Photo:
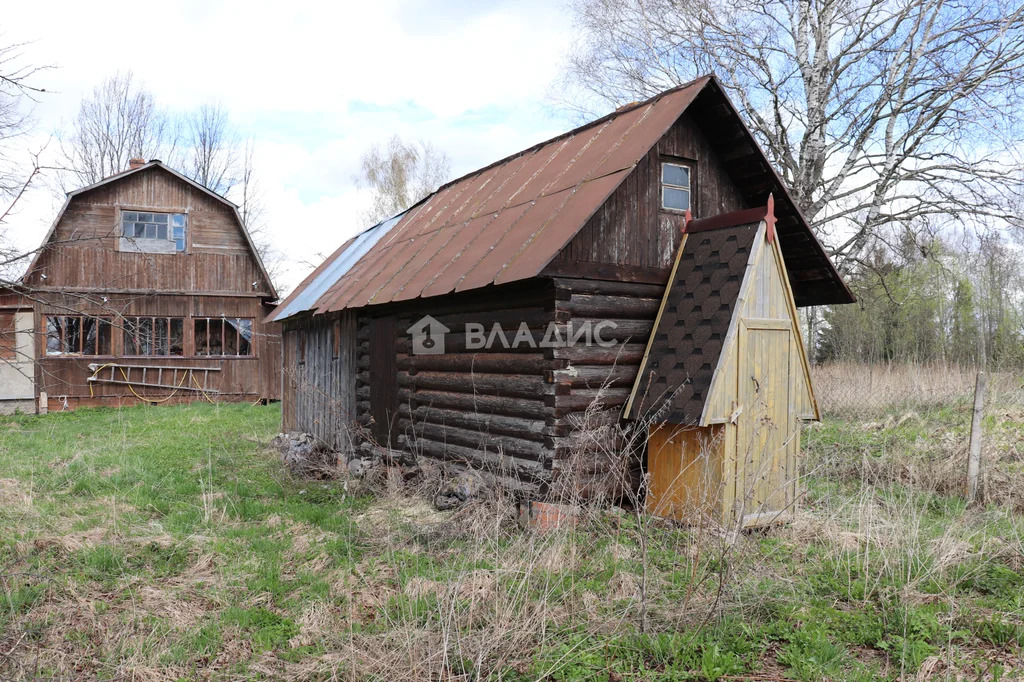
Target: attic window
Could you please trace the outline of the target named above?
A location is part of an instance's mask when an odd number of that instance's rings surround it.
[[[662,162],[662,208],[674,211],[685,211],[690,209],[691,181],[691,174],[690,167],[679,163]]]
[[[177,213],[162,213],[154,212],[122,211],[122,237],[128,240],[167,244],[166,251],[185,252],[186,214]]]

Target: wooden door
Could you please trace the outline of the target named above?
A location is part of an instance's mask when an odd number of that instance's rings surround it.
[[[372,319],[370,325],[369,362],[370,396],[370,413],[373,419],[371,432],[381,445],[390,446],[397,434],[394,427],[397,420],[398,398],[396,355],[396,322],[394,317],[387,316]]]
[[[736,501],[744,526],[761,525],[779,520],[791,510],[796,488],[795,463],[790,445],[795,433],[790,407],[792,323],[789,319],[745,319],[740,322],[739,347],[738,399],[743,408],[737,422],[737,478]]]

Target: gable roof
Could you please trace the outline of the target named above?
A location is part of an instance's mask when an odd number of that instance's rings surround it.
[[[749,195],[749,204],[763,203],[769,192],[777,196],[778,227],[800,305],[848,302],[854,300],[819,243],[713,76],[706,76],[638,104],[634,104],[444,185],[404,213],[367,249],[353,259],[348,249],[360,248],[354,240],[327,259],[355,261],[337,269],[325,261],[269,318],[276,321],[307,310],[316,314],[458,292],[537,277],[685,111],[692,110],[702,126],[709,127],[709,136],[736,151],[725,163],[741,163],[736,180]],[[314,298],[304,290],[315,281],[319,292]],[[385,223],[370,229],[378,232]],[[302,305],[291,305],[301,297]]]
[[[22,277],[23,281],[34,270],[47,245],[51,240],[61,219],[74,198],[90,191],[152,168],[156,168],[168,173],[230,208],[242,233],[251,254],[257,264],[260,273],[267,283],[271,299],[276,299],[278,296],[273,283],[242,219],[237,205],[219,194],[173,169],[163,164],[160,160],[154,159],[135,168],[131,168],[107,177],[95,183],[67,192],[65,201],[44,238],[42,243]]]
[[[691,222],[677,253],[668,285],[629,400],[624,410],[624,418],[657,416],[656,421],[690,425],[699,424],[737,304],[744,276],[753,251],[755,240],[765,222],[766,209],[761,207],[760,216],[751,220],[748,211],[732,214],[740,224],[714,223],[715,218]]]

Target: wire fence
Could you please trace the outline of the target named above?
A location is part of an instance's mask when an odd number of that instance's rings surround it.
[[[852,418],[877,416],[892,412],[914,410],[918,412],[927,412],[972,404],[978,368],[935,364],[871,364],[833,363],[814,367],[811,374],[822,415]],[[989,372],[986,404],[1007,407],[1024,406],[1024,376],[1011,372]]]
[[[962,496],[967,487],[975,387],[977,368],[940,365],[860,365],[851,363],[822,365],[811,370],[822,417],[822,422],[808,426],[805,471],[838,480],[858,481],[863,484],[898,483],[947,495]],[[1001,504],[1024,511],[1024,476],[1020,475],[1024,454],[1024,376],[1014,372],[988,372],[982,419],[977,435],[980,445],[980,501]]]

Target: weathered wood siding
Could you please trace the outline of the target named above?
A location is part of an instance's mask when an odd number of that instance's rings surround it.
[[[94,373],[87,367],[91,364],[117,363],[142,366],[219,367],[219,372],[211,373],[209,387],[218,390],[217,400],[280,399],[280,333],[278,323],[265,324],[266,306],[258,299],[250,297],[183,296],[161,295],[135,296],[111,295],[105,303],[95,295],[63,295],[50,292],[38,295],[34,313],[37,355],[35,374],[36,392],[45,391],[57,409],[82,405],[116,405],[138,401],[138,397],[125,386],[86,381]],[[108,317],[113,326],[111,355],[87,356],[46,356],[46,320],[47,315],[80,315]],[[123,319],[135,316],[184,317],[184,356],[124,357],[123,352]],[[253,318],[252,356],[194,356],[192,330],[194,318],[217,318],[222,317]],[[204,399],[196,392],[136,388],[136,393],[159,400],[172,392],[180,400]]]
[[[693,171],[693,217],[705,217],[748,207],[741,193],[728,175],[711,142],[688,114],[684,114],[653,149],[643,159],[598,211],[550,264],[549,274],[574,275],[611,280],[633,280],[659,283],[665,281],[680,240],[683,215],[661,210],[661,160],[680,159],[690,163]]]
[[[59,287],[63,290],[131,290],[176,292],[267,293],[270,289],[251,254],[231,208],[159,168],[150,168],[74,197],[55,227],[50,243],[45,245],[33,271],[26,277],[26,284],[35,287]],[[121,232],[120,213],[122,209],[187,213],[186,253],[155,254],[118,251],[117,243]]]
[[[350,311],[333,315],[292,321],[283,336],[284,359],[283,380],[283,430],[309,433],[333,448],[343,451],[351,448],[356,415],[355,403],[356,383],[356,315]]]

